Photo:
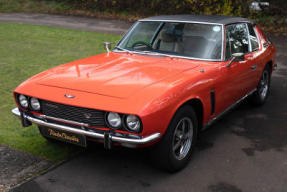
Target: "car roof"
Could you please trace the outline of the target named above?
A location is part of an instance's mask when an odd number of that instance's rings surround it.
[[[228,16],[214,15],[163,15],[161,16],[155,16],[142,19],[139,21],[164,21],[173,22],[171,21],[180,22],[185,22],[206,23],[221,24],[225,25],[230,24],[243,22],[248,23],[254,24],[254,21],[245,18],[239,17]]]

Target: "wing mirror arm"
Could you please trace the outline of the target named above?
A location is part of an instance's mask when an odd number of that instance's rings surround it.
[[[231,60],[227,63],[229,64],[226,64],[226,67],[230,67],[232,62],[235,61],[244,61],[244,53],[233,53],[232,56]]]
[[[104,42],[105,50],[106,48],[107,53],[109,53],[111,49],[111,43],[109,42]]]

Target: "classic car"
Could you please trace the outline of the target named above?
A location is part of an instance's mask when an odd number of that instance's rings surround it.
[[[227,16],[185,15],[172,15],[168,16],[156,16],[138,20],[110,52],[110,44],[106,43],[107,52],[102,54],[82,59],[58,66],[38,74],[27,80],[15,89],[14,95],[17,106],[11,111],[20,118],[24,127],[37,124],[41,134],[49,140],[55,139],[83,146],[87,146],[87,140],[103,143],[104,147],[108,149],[115,145],[134,148],[149,147],[152,158],[160,167],[170,171],[177,171],[186,166],[194,150],[198,134],[214,122],[241,101],[248,97],[251,103],[261,106],[266,100],[270,91],[270,79],[272,72],[276,67],[275,48],[254,22],[244,18]]]

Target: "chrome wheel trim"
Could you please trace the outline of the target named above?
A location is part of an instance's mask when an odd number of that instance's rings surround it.
[[[191,148],[193,135],[193,125],[192,120],[188,117],[183,117],[178,123],[175,129],[172,142],[172,149],[174,157],[178,160],[181,160],[185,158],[189,152]]]
[[[260,82],[259,89],[259,94],[261,99],[264,100],[266,97],[268,92],[269,86],[269,74],[267,70],[265,70],[262,75]]]

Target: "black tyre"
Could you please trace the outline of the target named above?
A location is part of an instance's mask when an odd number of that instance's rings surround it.
[[[197,139],[198,127],[198,120],[195,112],[191,106],[185,105],[178,110],[171,121],[167,129],[165,134],[161,140],[152,148],[151,155],[152,160],[158,167],[170,172],[175,172],[180,170],[185,167],[188,163],[190,159],[191,155],[194,150],[194,147]]]
[[[250,98],[251,103],[256,106],[260,106],[264,104],[266,101],[269,95],[270,91],[270,67],[268,66],[267,65],[263,71],[261,78],[258,84],[257,89]]]

